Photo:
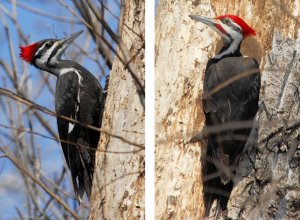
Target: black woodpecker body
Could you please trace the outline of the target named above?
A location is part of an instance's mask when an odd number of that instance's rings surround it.
[[[206,214],[208,216],[214,200],[217,200],[217,212],[226,209],[227,203],[234,184],[235,165],[244,149],[252,128],[252,123],[257,112],[258,108],[260,85],[260,77],[259,66],[256,60],[250,57],[243,57],[240,51],[240,46],[243,39],[248,36],[256,34],[254,30],[238,17],[233,15],[225,15],[214,18],[210,18],[194,15],[189,15],[193,19],[202,22],[215,30],[223,39],[224,44],[222,49],[216,56],[209,60],[205,71],[203,95],[203,109],[206,117],[207,145],[207,152],[203,164],[203,170],[204,182],[203,186]]]
[[[83,67],[77,63],[71,60],[61,60],[61,56],[70,43],[84,31],[80,31],[67,38],[59,39],[50,39],[42,40],[34,44],[20,48],[21,50],[20,57],[24,60],[30,63],[39,69],[44,70],[56,76],[57,78],[55,97],[55,107],[57,115],[57,121],[59,136],[61,140],[61,144],[66,161],[71,172],[74,191],[80,202],[85,191],[89,199],[90,197],[94,170],[95,158],[95,152],[99,140],[100,132],[86,128],[84,124],[100,128],[101,123],[103,104],[102,95],[102,89],[96,77]],[[80,122],[81,124],[70,122],[58,116],[66,116]]]

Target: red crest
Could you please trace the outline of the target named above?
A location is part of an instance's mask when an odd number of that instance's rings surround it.
[[[233,15],[222,15],[224,16],[219,16],[215,18],[220,20],[226,18],[228,18],[232,20],[241,27],[241,28],[243,32],[243,36],[246,37],[252,35],[256,35],[256,34],[255,30],[250,27],[247,23],[237,16]]]
[[[20,49],[20,57],[25,61],[31,63],[32,61],[32,59],[38,47],[38,43],[34,43],[34,44],[27,46],[23,46],[25,47],[21,46],[19,47]]]

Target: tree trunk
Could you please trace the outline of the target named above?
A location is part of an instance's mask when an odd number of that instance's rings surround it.
[[[260,97],[260,108],[257,119],[259,123],[257,144],[249,143],[239,165],[239,174],[228,205],[228,216],[234,219],[299,219],[300,213],[300,138],[300,117],[299,113],[300,105],[299,93],[300,85],[300,45],[299,0],[292,1],[281,1],[283,5],[278,5],[277,1],[260,1],[253,5],[247,1],[243,1],[239,13],[233,4],[229,4],[227,10],[234,14],[238,13],[241,17],[248,17],[253,14],[252,25],[258,33],[257,37],[261,44],[263,49],[261,65],[262,81],[262,87]],[[222,13],[223,9],[219,9],[216,14]],[[290,16],[297,16],[298,22]]]
[[[203,126],[204,120],[201,103],[202,75],[208,59],[211,55],[210,51],[214,42],[214,37],[207,37],[207,34],[201,34],[192,21],[188,16],[196,7],[192,1],[180,0],[176,1],[159,1],[156,17],[156,49],[155,53],[156,57],[155,67],[156,87],[156,159],[156,219],[199,219],[203,215],[204,207],[202,202],[202,181],[200,160],[201,154],[201,144],[187,144],[188,140],[196,133],[200,132]],[[210,16],[209,10],[212,8],[207,4],[203,2],[199,7],[199,14]]]
[[[256,38],[251,37],[243,42],[241,50],[244,55],[255,57],[260,64],[262,76],[262,87],[260,97],[260,109],[257,117],[259,122],[258,139],[258,144],[249,142],[240,164],[236,184],[231,195],[228,206],[228,215],[234,219],[239,218],[251,219],[290,218],[300,216],[299,209],[300,203],[299,168],[300,154],[298,133],[300,121],[299,113],[300,103],[299,95],[300,69],[300,60],[299,1],[282,1],[282,6],[278,5],[277,1],[229,1],[221,0],[193,1],[178,0],[174,1],[159,1],[156,17],[156,62],[155,66],[156,76],[156,184],[156,219],[198,219],[202,217],[204,212],[202,193],[201,156],[201,148],[205,149],[205,143],[188,144],[189,139],[195,134],[201,132],[204,122],[204,117],[201,104],[202,97],[203,75],[208,59],[218,52],[220,45],[220,37],[213,31],[201,23],[196,23],[187,16],[191,14],[197,14],[210,17],[226,14],[234,14],[244,19],[257,33]],[[298,21],[291,16],[298,16]]]
[[[110,75],[108,90],[102,124],[102,129],[111,133],[123,137],[125,141],[107,134],[101,133],[98,149],[96,156],[96,164],[92,194],[90,205],[91,209],[89,219],[144,219],[144,189],[144,120],[145,114],[141,91],[128,69],[128,65],[123,62],[132,58],[130,65],[135,74],[140,82],[144,83],[144,0],[137,0],[135,1],[124,1],[124,5],[121,17],[122,28],[120,33],[123,44],[118,47],[117,53],[124,55],[123,61],[116,57]]]

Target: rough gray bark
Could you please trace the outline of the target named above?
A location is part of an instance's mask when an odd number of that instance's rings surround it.
[[[102,128],[127,140],[133,143],[128,143],[104,133],[101,133],[98,149],[96,156],[96,167],[93,185],[91,203],[90,202],[91,209],[89,219],[144,219],[144,189],[144,120],[145,114],[141,92],[137,85],[136,81],[128,71],[128,65],[123,63],[126,58],[130,61],[130,67],[134,72],[140,82],[144,82],[144,0],[138,0],[134,1],[125,1],[121,19],[121,39],[123,43],[118,46],[118,53],[123,55],[123,62],[118,58],[115,59],[112,70],[110,74],[108,92],[102,124]]]
[[[297,39],[286,38],[278,29],[274,35],[272,45],[272,50],[266,54],[266,62],[262,71],[263,90],[261,94],[261,104],[265,109],[261,108],[259,115],[258,144],[255,150],[255,145],[251,145],[240,164],[241,172],[239,177],[240,179],[232,193],[228,207],[229,212],[229,216],[235,219],[239,218],[250,219],[298,219],[300,215],[300,137],[299,133],[300,129],[300,118],[299,114],[300,102],[299,96],[300,80],[300,31]]]
[[[220,43],[216,44],[218,38],[216,34],[203,25],[194,23],[188,18],[188,14],[198,14],[211,17],[226,14],[234,14],[241,17],[257,31],[257,38],[248,38],[242,45],[242,53],[256,58],[260,64],[262,75],[262,86],[260,98],[260,108],[257,118],[259,125],[259,129],[254,131],[239,165],[239,172],[236,181],[228,206],[228,216],[234,219],[296,219],[300,214],[299,158],[300,152],[298,131],[300,123],[299,111],[300,107],[299,93],[300,89],[300,64],[299,53],[300,49],[299,12],[299,1],[256,1],[252,2],[244,0],[240,1],[215,0],[207,1],[177,1],[160,1],[156,17],[156,173],[156,219],[199,219],[203,214],[201,165],[200,161],[201,153],[200,144],[185,144],[193,134],[200,132],[204,121],[201,104],[202,78],[207,60],[219,50]],[[258,139],[258,145],[255,140],[255,135]]]

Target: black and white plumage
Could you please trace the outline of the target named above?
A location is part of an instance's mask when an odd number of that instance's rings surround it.
[[[226,15],[213,18],[207,18],[195,15],[191,15],[190,17],[211,27],[222,36],[224,44],[220,52],[213,58],[209,60],[205,72],[203,94],[203,108],[206,120],[205,129],[209,132],[207,136],[207,150],[205,158],[203,162],[203,171],[204,181],[203,188],[206,212],[205,215],[208,216],[214,200],[217,200],[217,211],[225,210],[234,182],[235,165],[244,149],[252,128],[251,123],[253,121],[258,109],[259,94],[260,88],[260,79],[259,66],[256,60],[250,57],[243,57],[240,51],[240,46],[243,39],[250,35],[255,35],[255,31],[246,24],[243,20],[236,16],[230,15]],[[224,129],[220,129],[223,125]]]
[[[55,97],[55,108],[58,116],[57,119],[58,130],[64,155],[68,166],[71,172],[73,187],[77,197],[80,201],[85,191],[88,198],[90,197],[94,170],[95,158],[95,152],[99,139],[100,133],[83,125],[91,125],[100,129],[102,119],[103,99],[102,89],[96,77],[83,67],[74,61],[68,60],[61,60],[62,54],[71,42],[80,35],[84,31],[80,31],[67,38],[61,39],[51,39],[43,40],[26,47],[21,47],[21,52],[20,56],[26,61],[38,68],[46,71],[56,76],[57,78]],[[80,122],[78,123],[73,123],[59,116],[65,116]]]

